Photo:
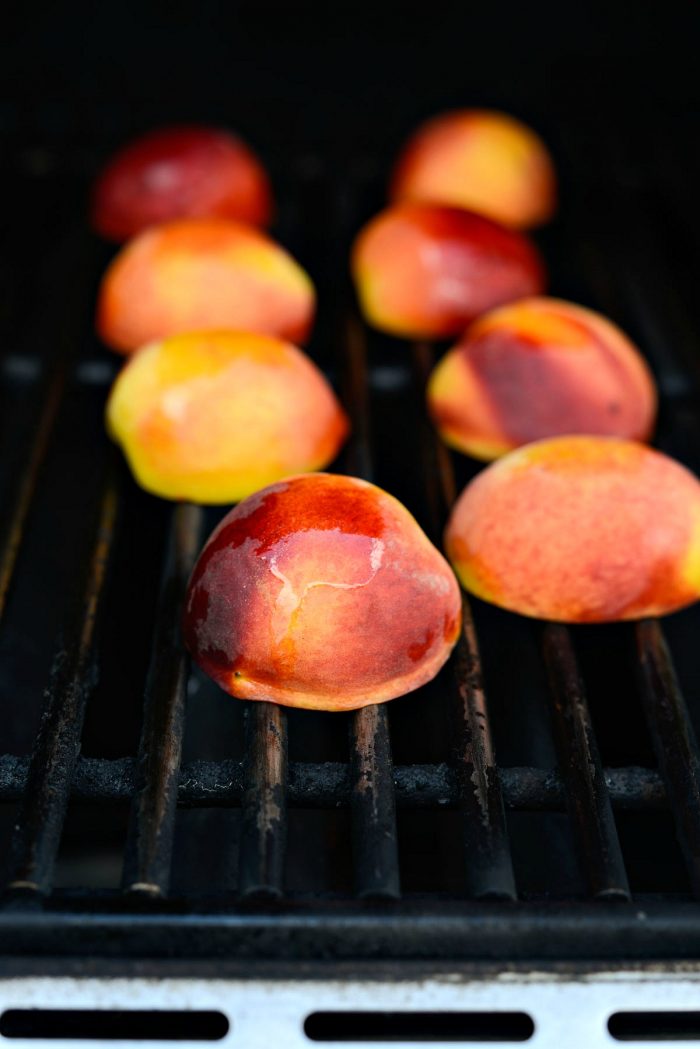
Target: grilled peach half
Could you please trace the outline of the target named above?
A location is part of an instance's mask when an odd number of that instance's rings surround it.
[[[194,659],[224,690],[241,699],[273,701],[284,705],[334,711],[351,709],[388,700],[414,690],[432,678],[446,661],[460,630],[461,608],[459,586],[449,566],[402,504],[379,488],[356,478],[326,474],[291,477],[256,493],[229,513],[210,537],[194,569],[187,592],[184,617],[184,638]]]
[[[123,449],[138,483],[146,490],[166,498],[217,504],[235,502],[287,474],[323,468],[334,458],[348,431],[347,420],[324,376],[301,350],[276,338],[248,333],[209,332],[180,335],[150,345],[130,359],[113,385],[107,408],[107,429]]]
[[[352,270],[362,311],[370,324],[391,334],[415,338],[445,338],[459,334],[479,315],[501,304],[543,291],[545,284],[544,266],[533,244],[523,235],[466,210],[409,203],[389,208],[378,215],[360,232],[353,247]]]
[[[454,448],[479,459],[491,460],[521,445],[552,436],[577,433],[609,435],[644,441],[652,435],[656,410],[656,393],[652,375],[637,349],[617,327],[597,313],[567,302],[542,297],[522,300],[500,308],[476,320],[460,343],[445,355],[431,374],[427,391],[429,411],[443,439]]]
[[[390,196],[393,201],[423,201],[471,209],[513,228],[526,229],[541,225],[551,219],[556,207],[556,177],[553,163],[545,144],[531,128],[505,113],[474,109],[466,109],[439,115],[420,127],[407,143],[399,158],[393,176]]]
[[[445,540],[447,553],[464,587],[478,597],[524,615],[572,623],[590,623],[643,618],[668,614],[700,598],[700,482],[678,462],[640,443],[602,436],[564,436],[526,445],[490,465],[469,484],[456,503],[447,526]]]
[[[120,251],[107,270],[100,287],[96,322],[99,336],[115,350],[127,354],[152,341],[183,332],[219,329],[249,331],[272,335],[297,343],[306,340],[313,320],[315,296],[310,278],[282,247],[252,227],[220,219],[185,219],[150,228],[136,237]]]
[[[254,153],[237,137],[223,130],[194,126],[162,128],[145,134],[118,151],[98,177],[93,191],[92,224],[96,231],[106,239],[123,242],[152,225],[187,217],[216,217],[235,220],[257,226],[265,226],[270,222],[272,199],[268,176]]]

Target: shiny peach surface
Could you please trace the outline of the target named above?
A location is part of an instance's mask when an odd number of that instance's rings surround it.
[[[573,623],[605,622],[665,615],[700,598],[700,482],[676,461],[642,444],[609,437],[570,436],[541,441],[516,450],[488,467],[467,486],[455,506],[444,536],[447,553],[464,587],[478,597],[524,615]]]
[[[391,199],[395,201],[422,201],[471,209],[513,228],[526,229],[540,225],[550,219],[556,207],[556,176],[550,155],[542,140],[526,125],[506,114],[494,111],[465,109],[440,115],[423,125],[410,139],[398,160],[392,180]]]
[[[241,699],[268,700],[291,706],[341,711],[385,701],[415,689],[432,678],[447,659],[459,633],[461,617],[459,586],[449,566],[402,504],[377,487],[352,477],[317,474],[290,478],[256,493],[228,514],[209,539],[195,567],[188,588],[184,619],[184,641],[196,661],[224,690]]]
[[[187,217],[216,217],[237,220],[251,225],[264,226],[270,222],[272,202],[268,177],[259,160],[239,138],[225,131],[203,127],[173,127],[155,130],[135,140],[120,150],[105,167],[95,184],[92,203],[92,223],[97,232],[109,240],[124,241],[152,225]]]
[[[274,335],[296,342],[303,342],[309,333],[315,309],[314,287],[307,275],[283,248],[256,229],[219,219],[188,219],[150,228],[128,243],[113,260],[104,277],[99,292],[96,323],[99,336],[111,347],[123,353],[131,353],[150,341],[185,332],[220,328]]]
[[[148,491],[166,498],[218,504],[235,502],[287,474],[323,468],[333,459],[347,434],[348,422],[325,378],[304,353],[292,345],[271,337],[246,333],[212,332],[178,335],[147,347],[132,357],[115,381],[107,406],[107,429],[123,448],[138,483]]]
[[[458,450],[487,461],[523,444],[551,436],[580,433],[618,436],[643,441],[651,438],[656,410],[656,391],[650,371],[634,345],[617,327],[597,313],[569,303],[545,297],[521,300],[484,315],[472,325],[461,342],[444,356],[430,376],[427,393],[429,411],[443,439]]]
[[[506,302],[543,291],[545,284],[544,267],[533,244],[523,235],[498,225],[483,217],[464,210],[420,204],[403,204],[383,211],[360,232],[353,247],[352,270],[362,311],[370,324],[391,334],[416,338],[441,338],[459,334],[479,315]]]

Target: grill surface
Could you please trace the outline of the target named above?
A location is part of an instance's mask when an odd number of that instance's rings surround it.
[[[698,606],[659,623],[571,629],[532,622],[470,600],[459,650],[437,680],[409,697],[348,715],[327,715],[233,702],[185,662],[177,633],[183,589],[202,540],[225,511],[163,504],[138,491],[102,431],[103,403],[117,364],[91,334],[95,286],[111,252],[89,235],[81,216],[97,157],[82,154],[76,162],[18,149],[3,170],[8,193],[33,204],[4,218],[6,295],[0,316],[5,345],[0,422],[0,669],[5,715],[0,726],[0,852],[6,889],[0,914],[3,951],[17,955],[513,959],[692,958],[700,953],[700,764],[693,724],[699,716]],[[550,129],[563,180],[561,217],[540,238],[551,269],[551,292],[601,309],[626,328],[650,359],[662,396],[657,445],[700,472],[700,359],[695,342],[698,319],[689,263],[698,238],[691,207],[697,161],[670,138],[650,157],[631,134],[624,142],[571,125]],[[450,504],[477,467],[440,447],[424,416],[422,387],[439,348],[392,341],[362,327],[347,280],[347,254],[352,235],[382,201],[382,165],[362,157],[339,178],[316,157],[287,160],[277,179],[280,210],[276,233],[309,270],[319,286],[320,316],[310,353],[336,382],[354,422],[352,442],[336,468],[372,479],[402,499],[437,542]]]

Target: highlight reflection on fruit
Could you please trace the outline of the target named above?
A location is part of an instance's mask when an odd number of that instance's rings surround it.
[[[642,618],[670,613],[700,598],[700,482],[678,462],[642,444],[609,437],[568,436],[542,441],[518,449],[489,466],[468,485],[456,503],[445,533],[446,553],[466,590],[496,605],[528,616],[574,623],[589,623]]]
[[[549,221],[556,207],[556,178],[553,163],[545,145],[532,129],[509,115],[494,111],[466,109],[440,115],[420,127],[407,143],[395,167],[390,194],[392,201],[421,201],[471,209],[513,228],[528,229]]]
[[[107,428],[124,451],[138,483],[148,491],[167,498],[209,503],[231,503],[290,473],[321,469],[334,459],[348,431],[348,422],[324,376],[300,349],[274,338],[250,333],[206,332],[178,335],[147,347],[130,359],[113,386],[107,408]]]
[[[385,701],[415,689],[432,678],[447,659],[460,629],[461,607],[458,583],[447,563],[399,501],[377,487],[356,478],[326,474],[313,474],[286,479],[257,493],[234,509],[212,534],[195,567],[187,591],[184,620],[184,639],[195,660],[222,688],[237,698],[275,701],[284,705],[331,710],[345,710]]]
[[[459,334],[479,315],[501,304],[543,291],[545,284],[544,266],[534,245],[523,235],[498,225],[481,216],[464,210],[420,204],[402,204],[383,211],[360,232],[353,247],[352,270],[362,311],[370,324],[389,333],[412,338],[443,338]]]
[[[283,248],[259,231],[240,224],[219,219],[187,219],[148,229],[127,244],[118,254],[106,272],[100,288],[96,321],[99,336],[111,347],[126,354],[135,351],[148,342],[179,333],[221,328],[275,335],[296,343],[304,341],[310,332],[315,306],[314,288],[308,276]]]
[[[268,176],[258,158],[240,139],[226,131],[204,127],[186,126],[162,128],[148,133],[126,145],[108,163],[96,181],[92,203],[92,223],[97,232],[107,239],[119,242],[126,240],[152,225],[187,217],[215,217],[235,220],[257,226],[266,226],[270,221],[272,202]]]
[[[429,411],[444,441],[457,449],[478,459],[491,460],[522,444],[557,435],[581,433],[617,436],[644,441],[650,439],[655,419],[656,393],[652,375],[637,349],[617,327],[597,313],[563,301],[544,297],[520,300],[482,316],[470,328],[462,340],[441,359],[430,377],[427,393]]]

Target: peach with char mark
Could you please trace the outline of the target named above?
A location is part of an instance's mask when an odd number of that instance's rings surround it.
[[[110,347],[124,353],[133,352],[148,342],[185,332],[220,328],[275,335],[293,342],[303,342],[309,334],[315,307],[314,288],[308,276],[283,248],[260,232],[240,224],[219,219],[186,219],[154,227],[140,234],[120,251],[104,275],[99,294],[97,313],[97,333]]]
[[[204,127],[187,126],[158,129],[140,137],[123,148],[112,158],[100,175],[94,187],[92,205],[92,225],[106,239],[122,242],[152,225],[187,217],[216,217],[235,220],[257,226],[269,225],[272,207],[270,184],[263,166],[251,150],[239,139],[226,131]]]
[[[465,109],[441,115],[427,122],[411,137],[398,160],[392,180],[391,197],[393,201],[422,201],[471,209],[513,228],[528,229],[545,223],[552,217],[556,206],[556,176],[551,158],[542,140],[527,126],[509,115],[494,111]]]
[[[581,433],[617,436],[643,441],[651,437],[656,411],[656,393],[652,375],[637,349],[617,327],[597,313],[569,303],[549,298],[532,298],[509,304],[483,316],[470,327],[463,340],[440,360],[429,380],[427,394],[429,411],[443,439],[453,447],[478,459],[491,460],[521,445],[552,436]]]
[[[179,335],[148,346],[131,358],[114,383],[107,406],[107,429],[123,448],[138,483],[148,491],[166,498],[218,504],[235,502],[290,473],[320,469],[333,460],[348,431],[348,422],[325,378],[304,353],[292,345],[271,337],[246,333],[214,332]]]
[[[420,204],[403,204],[386,210],[372,220],[359,234],[353,247],[352,270],[362,310],[368,321],[376,327],[393,334],[412,338],[443,338],[462,333],[466,326],[482,313],[506,302],[543,291],[545,283],[544,267],[533,244],[523,235],[498,225],[481,216],[464,210]]]
[[[415,689],[432,679],[447,659],[460,631],[461,611],[459,587],[450,567],[402,504],[381,489],[356,478],[326,474],[293,477],[258,492],[234,509],[212,534],[195,567],[188,588],[184,618],[184,641],[196,661],[224,690],[241,699],[269,700],[289,706],[344,711],[386,701]]]
[[[527,445],[492,464],[470,483],[457,501],[447,526],[445,540],[447,554],[465,588],[477,596],[523,615],[572,623],[588,623],[645,618],[670,613],[700,598],[700,482],[677,462],[642,444],[609,437],[568,435]]]

